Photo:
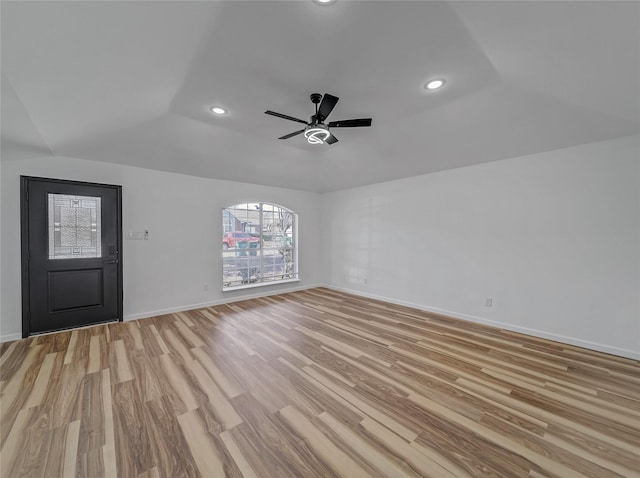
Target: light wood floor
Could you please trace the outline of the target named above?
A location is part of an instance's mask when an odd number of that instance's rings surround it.
[[[94,327],[1,344],[1,476],[84,477],[303,477],[411,477],[496,476],[509,477],[640,476],[640,362],[630,360],[322,289],[317,289],[135,321]]]

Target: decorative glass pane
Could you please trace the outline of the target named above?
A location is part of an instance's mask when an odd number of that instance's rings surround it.
[[[48,194],[48,221],[49,259],[101,258],[101,198],[58,194]]]

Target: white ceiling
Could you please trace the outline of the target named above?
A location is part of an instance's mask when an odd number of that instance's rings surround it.
[[[332,6],[320,6],[309,0],[290,1],[164,2],[2,2],[2,151],[20,157],[36,154],[50,154],[126,164],[186,174],[324,192],[640,133],[640,2],[516,2],[336,1]],[[333,145],[310,146],[301,135],[282,142],[277,137],[299,129],[302,125],[263,114],[268,109],[305,119],[314,111],[308,96],[315,91],[341,97],[329,120],[373,116],[373,127],[333,130],[340,141]],[[434,76],[447,79],[446,87],[436,92],[426,92],[422,85]],[[215,103],[230,109],[227,115],[215,118],[207,109]]]

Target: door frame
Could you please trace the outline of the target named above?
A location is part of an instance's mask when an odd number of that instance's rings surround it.
[[[73,186],[87,186],[107,188],[112,188],[116,191],[117,202],[116,209],[118,217],[116,223],[116,232],[118,256],[117,271],[117,306],[118,322],[123,322],[123,260],[122,245],[123,241],[122,232],[122,186],[118,185],[79,181],[20,175],[20,184],[21,260],[22,319],[22,338],[29,337],[30,327],[30,283],[29,260],[29,183],[38,181],[58,183]]]

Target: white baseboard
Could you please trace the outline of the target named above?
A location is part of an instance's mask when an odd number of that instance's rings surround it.
[[[545,339],[556,341],[561,343],[580,347],[636,360],[640,360],[640,352],[630,350],[584,340],[520,326],[457,312],[437,308],[377,295],[335,286],[327,284],[321,286],[334,290],[391,303],[414,308],[421,310],[468,321],[482,324],[510,331]]]
[[[20,333],[16,333],[12,334],[0,335],[0,342],[5,343],[3,342],[8,342],[16,340],[22,338],[22,334]]]
[[[470,315],[409,302],[378,295],[322,283],[308,285],[281,290],[261,292],[250,294],[239,295],[228,298],[193,304],[188,304],[170,308],[126,315],[123,320],[128,321],[202,308],[251,299],[321,287],[391,303],[414,308],[425,311],[495,327],[536,337],[576,346],[636,360],[640,360],[640,352],[630,350],[552,333]],[[19,333],[0,335],[0,342],[7,342],[19,339],[23,336]]]
[[[240,301],[251,299],[264,297],[292,292],[324,286],[321,284],[312,284],[310,285],[268,291],[258,292],[251,294],[236,295],[232,297],[218,300],[192,304],[188,304],[169,308],[139,313],[125,315],[123,320],[126,321],[134,320],[180,312]],[[0,336],[0,342],[8,342],[22,338],[21,333],[9,334]]]
[[[258,292],[250,294],[236,295],[232,297],[199,303],[189,304],[164,309],[125,315],[124,318],[125,321],[135,320],[163,315],[186,311],[246,300],[282,294],[324,286],[324,284],[312,284],[303,286],[281,289],[274,291],[270,291]]]

